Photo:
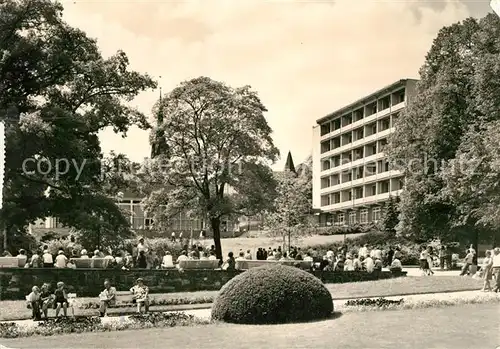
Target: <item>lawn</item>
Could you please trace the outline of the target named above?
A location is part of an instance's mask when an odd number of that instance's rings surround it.
[[[271,347],[275,349],[308,348],[354,348],[449,348],[458,349],[481,348],[496,348],[498,344],[498,317],[500,305],[465,305],[445,308],[389,311],[377,311],[365,313],[348,313],[333,319],[319,322],[298,324],[253,326],[224,324],[195,327],[177,327],[166,329],[152,329],[136,331],[76,334],[53,337],[36,337],[2,340],[1,344],[14,348],[147,348],[186,348],[201,347],[205,349],[234,348],[249,349]]]
[[[334,299],[384,297],[415,294],[426,293],[433,293],[476,290],[482,286],[482,281],[466,277],[452,276],[442,276],[428,277],[420,276],[418,277],[407,277],[384,280],[341,284],[327,284],[326,286],[330,291]],[[165,300],[172,304],[208,302],[216,296],[219,291],[202,291],[200,292],[157,294],[151,295],[153,299],[162,301]],[[30,311],[26,307],[25,301],[4,301],[0,303],[0,321],[23,319],[28,319],[31,315]],[[196,305],[183,306],[173,306],[152,307],[153,310],[176,310],[196,307]],[[97,314],[97,310],[89,309],[75,309],[75,314],[84,315],[93,315]],[[82,298],[78,301],[84,304],[90,302],[98,302],[97,298]],[[110,314],[123,313],[124,309],[110,310]]]
[[[244,251],[250,250],[254,253],[259,247],[266,248],[273,247],[271,248],[276,248],[282,244],[282,238],[275,238],[263,236],[261,237],[243,237],[223,239],[221,241],[222,245],[222,249],[225,255],[231,251],[235,253],[239,252],[240,249]],[[307,236],[300,239],[294,239],[292,242],[293,245],[303,246],[303,247],[327,244],[345,240],[344,239],[344,235],[338,235],[324,236],[318,235],[314,235],[310,236]],[[364,235],[365,234],[350,234],[345,237],[351,239]],[[210,246],[214,240],[208,239],[204,241],[204,245]]]

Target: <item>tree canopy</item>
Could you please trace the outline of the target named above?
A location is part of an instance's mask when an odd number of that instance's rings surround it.
[[[489,190],[480,195],[477,189],[482,177],[488,181],[498,175],[493,162],[495,149],[492,139],[484,136],[494,128],[500,115],[500,19],[491,13],[484,18],[479,20],[471,18],[441,29],[433,43],[420,72],[420,80],[417,85],[416,94],[404,112],[390,141],[389,153],[392,161],[404,171],[406,177],[405,190],[400,197],[401,221],[399,227],[403,233],[425,240],[438,236],[445,239],[477,241],[479,235],[490,229],[489,222],[477,214],[491,198],[496,196],[495,191]],[[482,165],[477,166],[479,159]]]
[[[6,231],[21,230],[31,221],[48,216],[57,217],[61,223],[80,229],[108,226],[117,233],[128,231],[128,223],[109,196],[112,187],[106,185],[108,178],[102,163],[103,157],[97,132],[109,127],[124,135],[133,124],[145,128],[149,126],[144,115],[127,104],[142,91],[155,87],[155,82],[148,76],[129,70],[129,62],[125,53],[120,51],[108,58],[103,58],[94,39],[88,38],[84,32],[70,26],[62,20],[62,5],[48,0],[4,0],[0,5],[0,118],[6,125],[6,167],[4,193],[4,206],[1,213],[1,220]]]
[[[217,258],[222,259],[220,239],[220,227],[222,218],[256,214],[271,204],[274,198],[275,186],[273,175],[269,165],[277,159],[279,153],[271,137],[272,131],[264,116],[266,109],[255,92],[248,86],[233,88],[225,84],[206,77],[199,77],[182,83],[163,97],[155,106],[154,115],[160,114],[158,125],[151,131],[151,143],[155,145],[161,142],[162,146],[154,147],[156,151],[155,157],[145,166],[141,176],[142,190],[146,193],[145,208],[154,215],[155,225],[168,224],[168,219],[181,211],[190,211],[208,218],[214,237]]]

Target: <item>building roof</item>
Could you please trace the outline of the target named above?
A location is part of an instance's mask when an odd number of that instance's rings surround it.
[[[363,104],[367,102],[371,102],[375,98],[399,87],[403,87],[409,82],[415,82],[419,80],[413,79],[405,78],[407,79],[401,79],[382,88],[341,108],[317,120],[317,124],[320,124],[328,120],[341,115],[352,109],[356,108]]]

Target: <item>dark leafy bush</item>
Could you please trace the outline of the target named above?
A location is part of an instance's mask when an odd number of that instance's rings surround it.
[[[345,306],[368,306],[373,307],[384,308],[389,306],[400,305],[404,303],[404,299],[394,300],[390,300],[383,298],[379,298],[377,299],[360,299],[350,300],[345,303]]]
[[[331,315],[333,311],[333,303],[331,295],[319,279],[311,274],[296,268],[281,265],[265,266],[251,269],[237,276],[224,285],[214,303],[212,310],[212,319],[233,323],[252,324],[267,324],[306,321],[325,318]]]
[[[191,323],[195,321],[195,317],[181,312],[169,313],[159,313],[140,314],[136,314],[129,317],[129,319],[136,323],[143,325],[146,327],[150,326],[159,327],[165,327],[182,326],[186,324]]]
[[[20,336],[19,333],[19,328],[17,324],[12,322],[0,323],[0,338],[16,338]]]
[[[49,319],[45,321],[39,323],[38,327],[40,332],[46,332],[50,335],[51,334],[72,333],[93,332],[101,330],[101,319],[98,317],[77,317],[75,318],[59,318]]]

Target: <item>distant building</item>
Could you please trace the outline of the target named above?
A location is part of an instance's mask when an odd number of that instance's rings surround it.
[[[390,167],[384,149],[389,135],[394,132],[396,121],[400,113],[410,102],[415,93],[416,80],[406,79],[396,82],[332,113],[318,120],[313,130],[313,209],[318,212],[320,225],[336,224],[340,225],[375,222],[381,218],[381,208],[390,196],[398,196],[403,189],[404,179],[400,172]]]

